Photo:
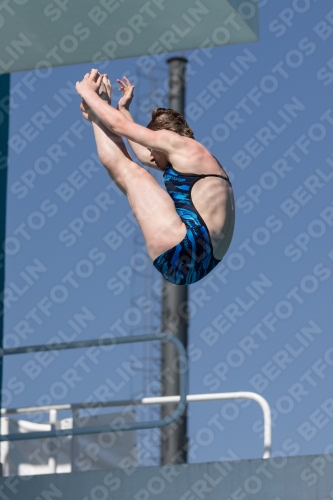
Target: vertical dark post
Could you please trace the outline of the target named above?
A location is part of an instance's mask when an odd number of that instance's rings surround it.
[[[181,286],[173,285],[163,280],[162,325],[162,331],[176,336],[187,350],[187,331],[188,327],[187,304],[188,293],[187,286]],[[187,418],[185,409],[184,414],[175,422],[169,426],[161,428],[161,464],[186,463],[187,459]],[[176,57],[168,60],[169,68],[169,108],[170,108],[184,115],[185,95],[185,67],[187,60],[182,57]],[[170,342],[162,344],[162,378],[163,396],[179,395],[179,374],[178,366],[181,370],[182,364],[178,365],[177,361],[177,355],[175,347]],[[165,417],[175,409],[176,405],[172,404],[162,405],[162,416]]]
[[[5,283],[5,252],[3,243],[4,243],[6,235],[6,201],[7,179],[7,167],[9,124],[9,103],[10,77],[9,73],[4,75],[0,75],[0,102],[4,104],[0,113],[0,147],[0,293],[3,294]],[[0,310],[0,348],[3,348],[4,322],[4,312],[3,307]],[[2,384],[3,358],[0,356],[0,416],[1,418],[2,396]],[[0,475],[2,475],[2,464],[0,464]],[[6,108],[8,112],[4,111]]]

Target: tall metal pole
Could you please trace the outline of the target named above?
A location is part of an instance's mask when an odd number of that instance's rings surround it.
[[[188,291],[186,286],[173,285],[163,280],[162,319],[162,331],[176,336],[187,350],[188,315],[187,310]],[[187,459],[187,419],[186,408],[183,414],[174,424],[161,428],[161,464],[186,463]],[[185,68],[187,61],[184,57],[176,57],[168,60],[169,68],[169,107],[183,115],[185,106]],[[163,396],[179,395],[179,371],[182,367],[182,363],[177,363],[177,353],[175,347],[170,343],[162,343],[162,381]],[[174,404],[162,405],[161,413],[163,418],[176,409]]]
[[[1,129],[0,140],[0,249],[2,246],[2,251],[0,251],[0,293],[3,294],[5,283],[5,246],[4,244],[6,236],[6,208],[7,186],[7,176],[9,128],[9,113],[4,112],[0,112],[0,125]],[[10,74],[5,74],[0,76],[0,101],[9,103],[10,83]],[[4,320],[4,305],[0,309],[0,348],[3,348]],[[0,413],[1,415],[2,393],[3,358],[1,356],[0,363]],[[2,475],[2,458],[0,455],[0,475]]]

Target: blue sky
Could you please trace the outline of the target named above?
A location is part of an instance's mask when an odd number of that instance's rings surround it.
[[[303,455],[327,452],[333,427],[332,395],[333,345],[331,340],[333,251],[332,240],[333,127],[332,68],[333,12],[329,1],[262,1],[260,42],[188,52],[187,119],[197,139],[205,144],[223,165],[232,179],[237,207],[235,233],[229,252],[215,271],[204,280],[190,287],[190,393],[252,391],[261,393],[271,405],[275,419],[273,431],[273,452],[277,455]],[[13,291],[5,315],[5,342],[6,346],[46,343],[52,338],[88,339],[111,333],[118,335],[150,332],[158,326],[160,277],[146,257],[143,242],[125,197],[119,193],[97,160],[92,128],[82,120],[74,84],[95,65],[85,64],[10,75],[13,103],[11,115],[7,215],[6,287]],[[145,359],[159,352],[152,347],[139,346],[108,351],[70,352],[42,357],[16,356],[4,360],[4,406],[16,407],[37,404],[75,402],[101,397],[108,376],[116,387],[114,398],[126,399],[147,388],[157,372],[156,363]],[[189,408],[190,461],[213,461],[223,457],[256,458],[262,456],[261,412],[258,406],[242,402],[193,404]],[[119,97],[115,80],[125,74],[137,84],[132,112],[142,125],[149,121],[146,102],[149,91],[162,96],[167,74],[166,56],[149,57],[149,72],[146,59],[127,59],[102,63],[97,67],[108,74],[115,88],[114,105]],[[137,365],[124,381],[121,364],[131,356]],[[81,312],[87,320],[79,327],[77,314]],[[38,269],[35,279],[30,273],[33,263]],[[70,378],[76,368],[77,381]]]

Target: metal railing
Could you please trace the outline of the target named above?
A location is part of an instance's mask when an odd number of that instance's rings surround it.
[[[42,345],[4,349],[0,350],[0,356],[57,350],[63,350],[96,346],[102,346],[161,340],[173,342],[184,364],[179,374],[180,378],[180,395],[163,397],[145,397],[138,399],[101,402],[64,404],[6,409],[1,409],[1,415],[50,412],[50,421],[54,422],[57,416],[55,412],[69,410],[73,412],[81,409],[115,407],[124,407],[133,406],[178,403],[177,407],[172,414],[163,419],[146,422],[139,422],[116,425],[99,426],[59,430],[55,429],[47,432],[34,432],[0,435],[0,441],[13,441],[31,439],[57,437],[72,435],[94,434],[102,432],[110,432],[154,428],[166,426],[178,419],[183,412],[187,403],[214,401],[246,399],[255,401],[262,409],[264,421],[264,449],[263,458],[269,458],[271,454],[272,440],[272,432],[271,411],[268,403],[261,395],[251,392],[240,392],[186,395],[187,375],[187,359],[185,349],[178,339],[167,333],[117,338],[108,338],[68,343],[61,343],[50,345]]]
[[[17,433],[4,435],[0,435],[0,441],[15,441],[31,439],[58,437],[73,435],[83,435],[130,430],[134,430],[163,427],[177,420],[182,414],[186,406],[187,382],[187,373],[188,369],[186,351],[180,341],[175,337],[166,333],[160,333],[149,335],[140,335],[128,337],[120,337],[98,339],[66,343],[62,343],[2,349],[0,351],[0,356],[12,355],[59,350],[65,350],[77,348],[100,347],[123,344],[161,340],[170,342],[174,344],[183,363],[183,367],[179,372],[179,376],[180,394],[177,407],[172,413],[163,419],[145,422],[125,423],[114,425],[109,425],[80,428],[64,429],[60,430],[54,429],[47,432],[39,432]],[[117,402],[122,406],[126,406],[128,402]]]
[[[139,399],[104,402],[49,405],[36,407],[29,407],[2,409],[2,415],[39,413],[43,412],[45,413],[52,412],[52,421],[57,418],[55,412],[62,411],[70,411],[74,412],[81,409],[97,408],[138,406],[143,405],[148,405],[176,403],[180,401],[180,396],[169,396],[167,397],[146,397]],[[264,449],[263,458],[268,458],[271,456],[272,440],[272,432],[271,411],[268,402],[258,393],[246,392],[217,393],[209,394],[196,394],[186,396],[186,403],[214,401],[231,400],[247,399],[255,401],[262,408],[264,423]],[[45,432],[42,437],[47,437]]]

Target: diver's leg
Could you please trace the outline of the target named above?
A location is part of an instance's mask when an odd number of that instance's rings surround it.
[[[121,137],[113,133],[100,124],[93,123],[94,132],[96,141],[99,158],[111,177],[120,189],[127,195],[129,203],[143,233],[149,254],[152,260],[176,245],[185,237],[186,227],[177,213],[173,201],[169,195],[158,183],[151,174],[132,160]]]

